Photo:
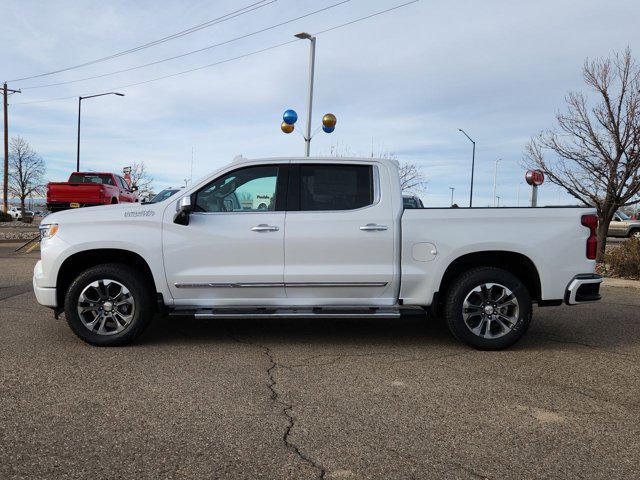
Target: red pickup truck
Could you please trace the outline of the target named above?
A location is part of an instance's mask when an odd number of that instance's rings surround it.
[[[52,212],[74,208],[139,201],[135,187],[130,187],[126,180],[117,174],[92,172],[75,172],[70,175],[68,182],[51,182],[47,184],[47,209]]]

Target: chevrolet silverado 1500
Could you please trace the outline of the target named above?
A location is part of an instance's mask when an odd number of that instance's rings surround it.
[[[511,345],[526,332],[532,317],[532,305],[574,304],[598,300],[601,278],[594,273],[597,219],[593,208],[463,208],[403,209],[397,162],[383,159],[288,158],[249,160],[240,157],[228,166],[159,203],[110,206],[60,212],[47,217],[41,225],[42,257],[35,267],[33,284],[38,302],[64,314],[75,335],[94,345],[122,345],[136,338],[157,312],[206,318],[283,317],[374,317],[397,318],[404,309],[419,309],[443,315],[453,335],[467,344],[480,349],[499,349]]]

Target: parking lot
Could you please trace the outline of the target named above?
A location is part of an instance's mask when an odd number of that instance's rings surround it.
[[[448,478],[638,478],[640,474],[640,289],[606,285],[602,302],[593,305],[536,309],[530,331],[516,347],[500,352],[478,352],[458,344],[439,321],[413,317],[396,320],[338,320],[206,321],[157,319],[136,346],[110,349],[93,348],[77,339],[61,319],[37,304],[31,290],[31,271],[39,254],[15,255],[12,250],[19,244],[0,244],[0,478],[263,478],[267,479]]]

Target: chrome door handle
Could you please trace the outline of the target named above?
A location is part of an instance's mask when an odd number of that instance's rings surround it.
[[[388,227],[383,225],[373,224],[375,223],[369,223],[364,226],[358,227],[363,231],[383,231],[388,230]]]
[[[279,227],[277,226],[270,225],[266,224],[259,224],[259,225],[252,227],[251,230],[257,232],[272,232],[279,231]]]

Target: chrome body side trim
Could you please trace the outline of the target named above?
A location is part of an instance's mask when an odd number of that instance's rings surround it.
[[[288,283],[278,282],[246,282],[226,283],[204,282],[196,282],[192,283],[174,283],[175,288],[261,288],[284,287],[377,287],[383,287],[387,285],[387,282],[292,282]]]

